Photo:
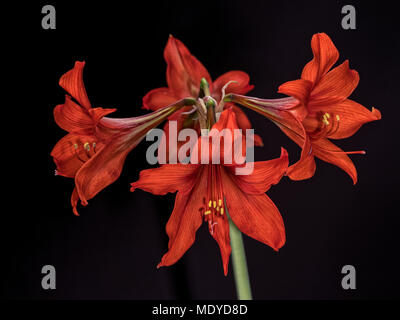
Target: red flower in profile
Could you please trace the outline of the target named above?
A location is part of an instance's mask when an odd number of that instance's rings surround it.
[[[228,218],[225,211],[224,199],[230,217],[238,228],[247,235],[270,246],[276,250],[283,246],[285,239],[285,231],[282,218],[277,208],[271,200],[265,193],[271,186],[279,182],[287,168],[288,158],[286,150],[282,149],[281,157],[270,161],[254,162],[254,171],[248,175],[236,175],[235,171],[239,164],[223,164],[225,152],[219,152],[220,164],[189,164],[166,164],[154,169],[150,169],[141,171],[139,181],[132,183],[132,191],[138,188],[157,195],[163,195],[169,192],[177,192],[174,209],[166,227],[169,238],[168,251],[163,257],[158,267],[171,265],[178,261],[191,246],[195,239],[195,233],[204,220],[208,223],[210,233],[219,245],[224,269],[224,274],[227,275],[229,258],[231,251]],[[215,128],[218,133],[224,129],[233,130],[238,128],[235,113],[231,108],[222,112],[219,120],[213,127],[210,136]]]
[[[359,81],[359,75],[355,70],[351,70],[347,60],[340,65],[330,70],[338,59],[339,55],[338,51],[329,37],[323,33],[313,35],[311,43],[314,57],[304,68],[300,79],[288,82],[280,86],[278,91],[292,97],[281,99],[261,99],[236,95],[231,95],[227,100],[242,104],[264,115],[274,121],[286,135],[303,148],[300,160],[288,168],[288,176],[295,181],[310,178],[315,173],[315,163],[314,156],[340,167],[349,174],[355,184],[357,180],[357,170],[347,154],[358,153],[366,153],[363,151],[345,152],[328,139],[343,139],[351,136],[364,124],[381,118],[380,111],[374,108],[370,111],[356,102],[348,98],[357,86]]]
[[[126,155],[141,141],[148,131],[159,124],[174,112],[180,108],[191,103],[189,100],[185,99],[172,105],[143,116],[123,119],[108,118],[104,117],[117,109],[92,108],[86,93],[83,81],[83,74],[84,62],[76,62],[74,68],[63,75],[58,83],[73,97],[67,96],[64,104],[56,106],[54,110],[54,117],[57,124],[69,133],[56,144],[51,153],[57,167],[56,174],[75,179],[75,186],[71,199],[73,211],[78,216],[76,208],[78,200],[84,205],[99,192],[118,178],[121,172]]]
[[[145,95],[143,99],[143,108],[153,110],[166,106],[177,100],[187,97],[198,98],[200,91],[200,84],[203,77],[208,82],[211,96],[219,103],[222,97],[222,90],[225,85],[232,81],[225,91],[228,93],[245,94],[253,89],[254,85],[249,85],[249,78],[248,74],[242,71],[230,71],[222,75],[213,82],[207,70],[197,58],[193,56],[184,44],[179,40],[170,35],[164,51],[164,57],[167,63],[167,69],[166,76],[168,87],[163,87],[152,90]],[[187,110],[182,109],[181,111],[174,114],[169,120],[178,120],[178,133],[181,128],[193,128],[198,129],[198,121],[192,116],[181,114]],[[252,127],[250,121],[240,108],[232,104],[226,103],[225,108],[233,107],[239,127],[244,130]],[[258,135],[254,135],[254,145],[263,146],[262,140]],[[168,122],[164,128],[167,144],[168,142]]]

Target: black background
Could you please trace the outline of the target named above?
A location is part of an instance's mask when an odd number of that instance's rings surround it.
[[[114,117],[127,117],[142,114],[141,99],[149,90],[166,85],[163,52],[169,33],[183,41],[209,71],[213,79],[230,70],[242,70],[248,73],[255,87],[251,95],[267,98],[281,97],[276,92],[279,84],[299,78],[302,68],[312,57],[310,42],[313,33],[326,32],[340,51],[339,64],[347,58],[360,75],[360,84],[350,98],[370,108],[375,106],[382,112],[383,120],[365,125],[355,136],[336,143],[346,150],[367,150],[367,156],[352,156],[359,173],[358,185],[353,186],[350,178],[338,168],[318,160],[316,175],[308,181],[294,182],[285,178],[268,193],[280,210],[285,222],[288,241],[278,253],[249,237],[244,237],[254,299],[348,299],[397,298],[400,283],[398,253],[399,212],[397,206],[399,105],[398,100],[398,23],[394,7],[385,2],[299,1],[202,1],[182,2],[162,1],[85,3],[69,2],[46,2],[20,6],[16,11],[3,12],[13,19],[5,33],[9,44],[2,48],[11,56],[3,61],[3,67],[13,69],[7,81],[11,88],[3,93],[3,128],[8,128],[3,139],[4,176],[2,240],[2,296],[13,299],[236,299],[232,268],[224,278],[218,247],[204,224],[198,231],[195,243],[176,265],[157,270],[156,266],[167,249],[165,226],[174,204],[174,195],[156,196],[140,191],[129,193],[130,183],[137,180],[140,170],[149,167],[145,160],[146,141],[128,155],[121,177],[89,202],[87,208],[79,207],[80,217],[72,215],[69,198],[74,185],[72,179],[54,176],[55,166],[49,154],[55,144],[65,133],[53,120],[53,108],[64,101],[64,90],[57,85],[61,75],[72,68],[75,60],[86,61],[84,80],[92,106],[117,107]],[[292,164],[299,156],[299,148],[266,119],[250,111],[246,111],[265,146],[256,150],[256,161],[278,157],[282,145],[289,151]],[[54,265],[57,272],[57,289],[45,291],[41,287],[41,267],[48,264]],[[53,3],[57,12],[57,30],[41,29],[41,7]],[[357,269],[357,290],[341,289],[341,268],[349,263]],[[343,30],[341,8],[346,4],[354,4],[357,15],[357,30]]]

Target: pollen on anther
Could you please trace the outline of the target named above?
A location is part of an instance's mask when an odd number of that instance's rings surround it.
[[[322,116],[322,121],[325,125],[329,125],[329,121],[327,120],[329,117],[328,115],[330,114],[326,113]]]
[[[218,206],[222,206],[222,199],[219,199],[218,202]]]
[[[208,204],[209,207],[212,207],[212,201],[210,200]]]
[[[74,149],[77,149],[78,147],[79,146],[75,143],[73,146],[74,146]]]
[[[205,215],[211,214],[211,212],[212,211],[208,210],[204,212],[204,216]]]
[[[213,208],[216,208],[217,203],[215,202],[217,201],[213,201]]]
[[[340,116],[338,115],[336,115],[336,120],[339,121],[340,121]]]
[[[222,207],[220,212],[222,216],[224,213],[224,208],[223,209]]]
[[[87,141],[84,145],[84,149],[88,151],[90,151],[90,146],[88,142]]]

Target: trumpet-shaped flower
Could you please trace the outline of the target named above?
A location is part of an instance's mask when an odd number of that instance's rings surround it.
[[[71,198],[73,212],[78,215],[76,207],[79,199],[83,205],[87,205],[87,200],[91,199],[99,192],[118,178],[122,170],[124,161],[129,152],[143,139],[148,131],[156,126],[180,108],[194,102],[189,99],[184,99],[146,115],[129,118],[112,118],[104,117],[117,109],[92,108],[86,93],[83,81],[83,74],[84,62],[76,62],[74,68],[62,76],[59,83],[71,96],[67,95],[64,104],[56,106],[54,110],[54,117],[56,122],[60,127],[68,132],[54,147],[51,154],[57,167],[56,174],[75,179],[75,186]]]
[[[232,148],[226,148],[222,153],[218,147],[212,150],[219,150],[220,162],[214,165],[211,160],[208,164],[166,164],[154,169],[141,170],[139,181],[132,183],[132,191],[139,189],[158,195],[177,192],[174,209],[166,227],[169,238],[168,250],[157,267],[173,265],[191,246],[195,239],[195,233],[204,220],[208,225],[209,232],[219,245],[223,264],[224,274],[227,275],[229,258],[231,252],[228,217],[226,212],[228,208],[229,216],[241,231],[251,237],[268,245],[277,251],[285,242],[285,231],[282,218],[277,208],[271,200],[265,193],[271,186],[279,182],[287,168],[288,158],[286,150],[282,149],[281,157],[270,161],[254,162],[254,171],[248,175],[236,175],[235,170],[240,164],[235,162],[228,164],[224,164],[224,152],[231,152]],[[215,129],[217,133],[223,130],[233,130],[238,128],[234,111],[230,108],[222,112],[219,120],[214,125],[210,133]],[[211,151],[210,160],[214,156]]]

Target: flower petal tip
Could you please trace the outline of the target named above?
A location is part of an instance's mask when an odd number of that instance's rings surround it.
[[[281,148],[281,158],[285,158],[288,157],[288,153],[286,149],[282,147]]]
[[[279,252],[280,249],[285,245],[286,239],[285,235],[283,233],[283,236],[279,241],[274,247],[271,247],[275,250],[273,251]]]
[[[258,147],[264,147],[264,144],[262,138],[258,135],[254,135],[254,145]]]
[[[374,116],[375,116],[376,120],[380,120],[382,116],[381,117],[381,112],[377,109],[373,107],[372,106],[372,110],[371,111]]]
[[[137,182],[135,182],[131,183],[131,185],[130,192],[134,192],[137,188]]]
[[[353,182],[353,186],[354,186],[356,185],[358,181],[358,176],[356,171],[354,175],[350,175],[351,178]]]
[[[249,85],[246,87],[246,91],[248,92],[254,89],[255,85]]]
[[[82,201],[81,199],[81,205],[83,206],[87,206],[88,204],[87,200],[83,199]]]

